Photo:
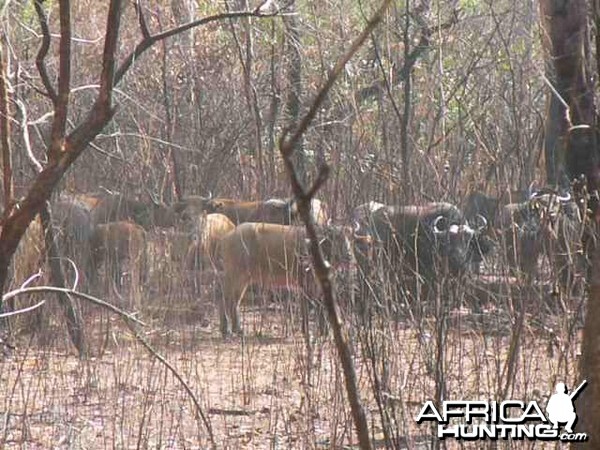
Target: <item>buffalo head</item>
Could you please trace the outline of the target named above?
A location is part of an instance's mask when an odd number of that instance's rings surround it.
[[[472,228],[457,207],[448,203],[431,203],[423,206],[404,206],[396,207],[386,206],[378,209],[374,212],[371,220],[375,237],[381,242],[393,266],[397,266],[403,255],[408,265],[408,269],[430,280],[444,271],[457,276],[468,268],[473,253],[472,249],[479,235],[479,230]]]

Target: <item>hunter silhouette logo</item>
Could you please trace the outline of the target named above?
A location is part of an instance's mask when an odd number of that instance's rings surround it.
[[[570,442],[586,442],[590,436],[585,432],[574,432],[577,416],[573,401],[583,390],[587,384],[585,380],[575,389],[570,394],[564,382],[560,382],[555,385],[555,391],[548,400],[544,414],[541,404],[534,400],[526,402],[520,400],[508,399],[501,401],[479,400],[446,400],[437,405],[431,400],[425,402],[415,419],[418,424],[428,422],[435,426],[438,438],[443,440],[450,438],[467,441],[478,440],[536,440]]]
[[[577,415],[574,408],[573,401],[587,384],[587,380],[585,380],[569,395],[565,384],[561,382],[557,383],[555,388],[555,392],[549,399],[546,409],[548,416],[548,418],[553,425],[553,429],[558,429],[560,423],[566,423],[565,430],[568,433],[573,433],[573,427],[577,420]]]

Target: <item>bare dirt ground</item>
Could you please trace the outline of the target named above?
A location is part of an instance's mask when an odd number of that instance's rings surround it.
[[[57,325],[44,334],[54,336],[54,340],[21,338],[16,347],[0,361],[0,441],[3,448],[59,449],[134,448],[210,448],[211,434],[218,448],[244,449],[287,448],[339,448],[356,445],[343,379],[330,337],[312,337],[310,346],[291,312],[264,306],[247,307],[243,318],[247,339],[221,340],[213,306],[207,303],[198,309],[155,314],[143,332],[157,351],[166,357],[192,389],[198,399],[211,429],[210,434],[180,382],[130,334],[118,320],[96,310],[86,312],[95,356],[88,361],[79,361],[66,341],[59,338],[67,333]],[[443,365],[435,366],[436,331],[434,318],[423,323],[420,331],[399,321],[372,322],[372,334],[353,324],[352,335],[361,392],[376,444],[384,448],[383,420],[387,418],[397,448],[430,448],[432,431],[428,425],[417,426],[414,420],[425,400],[433,399],[436,391],[435,372],[441,369],[448,399],[493,399],[508,388],[508,398],[545,401],[557,379],[575,386],[579,338],[561,341],[560,316],[541,325],[529,314],[512,374],[507,374],[511,333],[493,332],[489,323],[482,326],[471,323],[473,315],[454,312],[444,344]],[[504,323],[506,313],[496,311],[482,313],[488,322]],[[538,443],[503,442],[501,448],[542,448]],[[461,448],[482,448],[481,443],[461,444]],[[378,405],[375,392],[381,393]]]

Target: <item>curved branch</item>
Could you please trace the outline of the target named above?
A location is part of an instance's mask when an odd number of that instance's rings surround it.
[[[196,27],[210,23],[226,19],[232,19],[250,17],[257,17],[261,18],[278,16],[278,12],[268,13],[263,13],[259,11],[240,11],[238,12],[222,13],[202,18],[167,30],[158,34],[146,36],[124,60],[118,69],[114,78],[114,86],[118,84],[134,62],[149,48],[154,44],[159,41]]]
[[[119,308],[105,301],[90,295],[77,291],[66,288],[62,288],[50,286],[38,286],[40,287],[21,288],[8,292],[2,296],[2,301],[5,302],[10,299],[20,295],[36,293],[55,293],[72,295],[109,310],[115,313],[123,318],[143,326],[147,325],[132,315],[127,313]]]
[[[0,318],[5,318],[30,312],[36,309],[37,309],[46,303],[46,300],[43,300],[38,303],[32,306],[17,310],[5,313],[0,314]]]
[[[20,112],[21,116],[21,128],[22,138],[24,143],[25,151],[30,163],[34,169],[36,173],[40,173],[43,169],[42,165],[39,161],[34,154],[32,149],[28,127],[28,122],[27,111],[24,103],[19,99],[15,99],[15,104],[18,108]]]
[[[35,0],[34,5],[42,33],[42,42],[40,47],[36,56],[36,66],[43,84],[46,90],[46,94],[50,97],[51,101],[56,105],[57,101],[57,94],[49,78],[45,62],[45,58],[49,50],[51,39],[46,16],[42,6],[42,0]]]

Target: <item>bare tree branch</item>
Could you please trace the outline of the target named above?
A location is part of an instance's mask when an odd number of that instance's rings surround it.
[[[40,307],[46,303],[46,302],[47,301],[43,300],[38,303],[32,306],[25,308],[5,313],[0,314],[0,318],[5,318],[14,316],[30,312]]]
[[[114,114],[112,107],[112,99],[113,87],[119,82],[115,80],[114,73],[122,5],[122,0],[112,0],[109,9],[107,17],[106,36],[103,54],[103,66],[100,81],[100,88],[97,100],[86,119],[66,138],[65,148],[67,153],[64,163],[68,167],[104,127]]]
[[[0,133],[2,157],[2,168],[4,196],[4,210],[8,211],[13,200],[12,151],[10,137],[9,107],[8,80],[7,66],[5,62],[5,57],[3,49],[4,43],[4,39],[0,39]]]
[[[2,298],[3,302],[20,295],[42,293],[54,293],[71,295],[92,303],[95,305],[102,307],[118,315],[127,320],[135,323],[141,326],[147,326],[147,324],[119,308],[99,298],[74,290],[50,286],[39,286],[37,287],[21,288],[5,293]]]
[[[146,39],[150,39],[151,37],[148,26],[143,13],[143,9],[140,0],[137,0],[134,5],[138,19],[143,38]]]
[[[20,111],[21,117],[21,131],[25,148],[26,154],[36,173],[40,173],[43,169],[42,165],[33,153],[30,140],[27,117],[27,111],[25,106],[23,102],[19,99],[15,99],[15,103]]]
[[[48,26],[46,15],[42,6],[42,0],[35,0],[34,5],[42,33],[42,43],[38,51],[36,58],[36,66],[43,84],[46,90],[46,95],[48,95],[55,106],[57,103],[57,95],[48,75],[45,63],[45,59],[50,47],[51,37]]]
[[[100,81],[100,90],[97,101],[110,107],[112,99],[112,90],[115,83],[113,82],[120,24],[122,3],[121,0],[113,0],[110,4],[107,19],[107,27],[103,57],[103,66]]]
[[[256,11],[239,11],[241,12],[222,13],[202,18],[167,30],[163,32],[145,37],[125,59],[117,70],[114,80],[114,85],[118,84],[134,62],[149,48],[154,44],[159,41],[188,30],[195,27],[222,20],[249,17],[260,17],[260,18],[277,16],[278,12],[268,13],[263,13]]]
[[[71,65],[71,25],[70,2],[67,0],[61,0],[59,4],[60,28],[59,61],[58,90],[55,105],[55,111],[51,134],[51,142],[49,150],[49,160],[58,159],[63,150],[64,138],[66,128],[68,111],[68,106],[70,95]]]

